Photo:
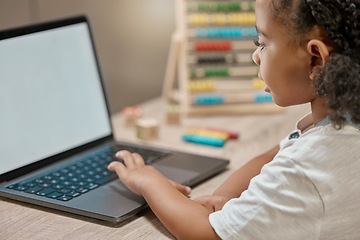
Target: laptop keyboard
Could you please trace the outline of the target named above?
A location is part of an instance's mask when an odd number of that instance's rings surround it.
[[[108,164],[114,160],[121,161],[121,160],[115,158],[114,154],[120,150],[127,150],[131,152],[136,152],[143,156],[146,164],[151,164],[170,154],[158,151],[127,146],[116,145],[116,146],[104,149],[84,158],[78,160],[67,165],[62,168],[42,175],[38,177],[33,178],[8,186],[7,188],[32,194],[62,201],[68,201],[92,190],[117,178],[117,175],[107,169]]]

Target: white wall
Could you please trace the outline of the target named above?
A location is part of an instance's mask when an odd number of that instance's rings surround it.
[[[112,113],[119,111],[125,106],[134,105],[161,94],[171,35],[175,29],[174,0],[0,0],[0,29],[7,28],[82,14],[86,14],[92,26],[96,47]]]

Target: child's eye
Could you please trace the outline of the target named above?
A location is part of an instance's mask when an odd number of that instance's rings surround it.
[[[267,46],[264,44],[260,43],[258,39],[254,39],[254,42],[255,46],[260,47],[260,50],[262,50]]]

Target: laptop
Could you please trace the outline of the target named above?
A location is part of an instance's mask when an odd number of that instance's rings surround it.
[[[114,174],[105,168],[110,162],[116,160],[114,156],[116,151],[123,149],[142,154],[147,164],[151,164],[171,180],[191,186],[199,183],[225,169],[230,161],[224,159],[208,157],[138,144],[115,141],[110,120],[110,116],[88,21],[84,15],[72,18],[29,26],[0,32],[0,196],[88,217],[116,223],[127,219],[148,206],[144,199],[134,194],[123,185]]]

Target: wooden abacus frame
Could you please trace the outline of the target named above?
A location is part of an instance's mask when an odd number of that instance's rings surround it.
[[[176,18],[176,31],[172,37],[163,90],[163,94],[166,99],[172,102],[176,101],[180,103],[182,111],[187,114],[236,114],[269,113],[277,112],[283,110],[271,102],[254,103],[252,96],[257,91],[252,80],[257,77],[258,67],[252,61],[251,56],[254,49],[253,39],[257,37],[255,29],[255,17],[252,6],[256,0],[224,0],[220,1],[210,0],[176,0],[175,10]],[[210,95],[210,101],[205,101],[206,105],[202,105],[194,100],[195,92],[199,89]],[[219,94],[222,104],[212,104],[212,100],[219,103],[217,94]],[[176,80],[178,80],[178,91],[174,91]],[[211,68],[205,68],[208,65],[217,67]],[[217,79],[208,79],[213,76]],[[200,78],[205,76],[205,80]]]

